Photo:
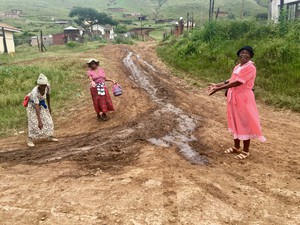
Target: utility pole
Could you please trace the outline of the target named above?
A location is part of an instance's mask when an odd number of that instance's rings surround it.
[[[41,29],[40,34],[40,40],[41,44],[40,42],[41,52],[44,52],[44,50],[47,51],[47,50],[44,45],[43,40],[43,34]]]
[[[214,0],[210,0],[209,9],[209,21],[211,21],[213,17],[214,9]]]
[[[211,10],[212,4],[212,0],[210,0],[209,7],[209,21],[211,21]]]
[[[3,37],[3,41],[4,51],[6,53],[8,53],[7,45],[6,40],[5,31],[3,26],[1,30],[2,30],[2,35],[0,35],[1,36]]]
[[[189,30],[189,22],[190,18],[189,17],[189,13],[187,13],[187,33]]]
[[[241,14],[241,18],[245,17],[244,16],[244,12],[245,0],[242,0]]]
[[[280,0],[280,10],[282,10],[284,6],[284,0]]]
[[[216,14],[216,20],[217,20],[220,12],[220,8],[218,8]]]
[[[194,28],[194,12],[192,10],[192,31]]]
[[[144,42],[143,34],[143,30],[142,19],[140,16],[141,26],[141,37]]]

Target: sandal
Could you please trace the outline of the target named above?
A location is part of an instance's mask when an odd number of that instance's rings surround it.
[[[105,114],[107,113],[103,113],[101,117],[103,121],[107,121],[108,119],[107,115]]]
[[[239,153],[240,152],[239,149],[240,148],[232,147],[227,149],[223,152],[226,154],[235,153]]]
[[[242,151],[241,153],[234,157],[237,159],[241,159],[242,160],[248,158],[250,156],[250,152],[248,152]]]

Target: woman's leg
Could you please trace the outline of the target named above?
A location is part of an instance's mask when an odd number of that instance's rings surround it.
[[[237,159],[245,159],[249,157],[250,156],[249,149],[250,143],[250,139],[248,140],[244,140],[243,143],[243,151],[238,155],[234,157]]]
[[[249,152],[250,143],[250,139],[248,140],[244,140],[243,143],[243,151],[245,152]]]
[[[240,148],[240,140],[238,139],[234,139],[234,146],[237,150],[238,149]]]

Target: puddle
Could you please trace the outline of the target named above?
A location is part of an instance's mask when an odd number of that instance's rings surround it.
[[[165,99],[160,98],[157,96],[157,92],[158,88],[153,84],[151,77],[147,76],[147,72],[141,70],[137,67],[132,58],[135,54],[133,52],[129,52],[127,56],[123,60],[124,65],[128,68],[131,72],[130,78],[148,93],[152,101],[153,101],[161,106],[160,109],[155,112],[155,114],[172,113],[176,115],[178,123],[178,126],[165,136],[157,139],[155,138],[150,138],[148,141],[155,145],[165,147],[169,147],[170,145],[174,145],[178,147],[179,153],[185,157],[189,161],[194,164],[199,164],[201,165],[209,163],[207,157],[201,155],[190,146],[189,143],[198,140],[193,136],[193,132],[195,131],[198,120],[196,117],[191,117],[185,114],[181,109],[176,107]],[[155,72],[156,70],[152,65],[141,59],[142,58],[138,55],[135,57],[150,69]]]

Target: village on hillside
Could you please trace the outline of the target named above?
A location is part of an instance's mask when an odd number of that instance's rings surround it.
[[[37,30],[36,35],[28,36],[22,36],[21,34],[28,31],[21,28],[22,27],[17,28],[5,22],[15,20],[22,21],[22,20],[26,21],[28,12],[24,12],[19,9],[12,9],[9,11],[3,12],[0,16],[0,52],[6,52],[11,53],[15,52],[15,45],[23,44],[25,43],[34,47],[39,46],[63,45],[69,42],[76,42],[83,43],[86,36],[87,30],[82,27],[77,25],[71,18],[67,19],[61,19],[52,17],[48,23],[53,25],[50,27],[57,27],[61,31],[54,33],[48,33],[47,30]],[[115,32],[116,26],[105,24],[94,24],[88,29],[93,32],[93,36],[102,39],[112,41],[118,36],[128,37],[132,34],[137,35],[144,35],[144,33],[139,30],[147,28],[142,24],[151,19],[149,17],[139,12],[128,13],[125,8],[112,7],[116,4],[116,1],[111,1],[107,6],[107,10],[110,12],[117,12],[123,14],[120,24],[125,24],[124,27],[128,21],[133,24],[131,30],[122,30],[122,33]],[[181,35],[184,29],[192,29],[197,26],[192,14],[190,15],[182,15],[176,19],[165,19],[155,18],[154,24],[164,26],[170,30],[171,35]],[[299,6],[299,2],[294,0],[288,0],[284,4],[288,11],[287,17],[290,21],[299,17],[300,13]],[[280,0],[274,0],[269,2],[268,20],[278,21],[279,16]],[[210,9],[211,12],[209,16],[213,18],[227,18],[229,15],[218,8],[219,9]],[[148,21],[147,29],[150,29],[145,33],[149,34],[154,29]],[[166,35],[165,30],[163,35]]]

